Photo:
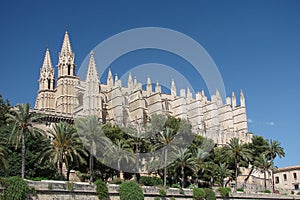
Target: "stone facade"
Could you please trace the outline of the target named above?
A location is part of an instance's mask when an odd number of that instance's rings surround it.
[[[227,97],[224,104],[218,90],[209,100],[203,91],[197,93],[194,98],[190,90],[180,89],[179,96],[177,93],[176,85],[174,80],[170,80],[171,84],[171,94],[162,93],[161,87],[159,83],[153,85],[149,76],[147,79],[146,89],[142,90],[142,84],[129,74],[127,85],[123,86],[117,75],[114,78],[112,72],[109,70],[106,83],[100,83],[93,52],[90,55],[90,59],[87,74],[85,80],[81,80],[75,74],[75,58],[71,46],[68,32],[66,32],[64,38],[61,50],[59,54],[58,69],[58,78],[54,77],[54,69],[51,62],[49,49],[47,49],[43,64],[40,71],[39,88],[35,106],[36,112],[43,112],[50,116],[56,116],[65,117],[69,119],[78,116],[97,115],[104,124],[108,122],[125,126],[132,123],[139,124],[146,123],[149,118],[152,114],[163,114],[189,120],[195,133],[212,139],[218,144],[224,144],[234,137],[238,137],[244,142],[251,142],[252,134],[248,133],[246,107],[244,95],[242,91],[240,93],[240,101],[238,106],[234,91],[231,97]]]
[[[288,191],[293,191],[296,193],[300,192],[299,185],[300,187],[300,166],[289,166],[291,167],[278,168],[274,173],[275,189],[280,190]]]

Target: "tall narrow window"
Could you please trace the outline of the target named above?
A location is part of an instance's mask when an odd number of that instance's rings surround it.
[[[294,180],[295,179],[297,179],[297,173],[293,173]]]
[[[68,65],[68,75],[71,75],[71,65]]]
[[[51,80],[50,79],[46,79],[48,80],[48,89],[50,89],[51,85]]]
[[[285,174],[283,174],[284,181],[288,180],[287,179],[287,175]]]

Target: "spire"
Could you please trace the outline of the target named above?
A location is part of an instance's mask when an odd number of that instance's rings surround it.
[[[58,78],[62,76],[75,76],[75,71],[74,54],[72,51],[70,43],[70,39],[67,31],[66,30],[64,37],[61,50],[59,54],[58,69]]]
[[[151,80],[149,75],[147,78],[147,84],[146,88],[148,96],[151,95],[152,91],[152,85]]]
[[[174,80],[175,79],[172,79],[171,86],[171,94],[174,98],[176,95],[176,86]]]
[[[187,87],[187,97],[189,101],[192,100],[192,94],[189,87]]]
[[[48,70],[46,71],[53,69],[51,60],[50,55],[49,49],[47,47],[46,51],[43,63],[42,68]]]
[[[156,81],[155,92],[157,93],[161,93],[161,87],[159,83],[157,82],[159,81]]]
[[[119,80],[118,78],[118,74],[116,72],[115,77],[115,82]]]
[[[243,90],[241,90],[240,93],[240,102],[241,106],[245,107],[245,100],[243,92]]]
[[[232,108],[235,108],[236,106],[236,99],[235,94],[236,93],[232,92]]]
[[[66,53],[64,54],[71,53],[72,53],[72,51],[69,37],[68,32],[69,31],[66,31],[64,36],[63,45],[62,43],[61,53]]]
[[[132,91],[133,87],[133,82],[131,73],[130,71],[128,78],[128,82],[127,86],[130,92]]]
[[[113,76],[110,68],[108,73],[107,80],[107,85],[110,87],[108,88],[112,88],[114,83]]]
[[[94,81],[100,83],[98,73],[96,67],[96,65],[94,57],[94,53],[95,52],[91,51],[90,55],[89,66],[88,64],[88,69],[86,77],[86,81]]]

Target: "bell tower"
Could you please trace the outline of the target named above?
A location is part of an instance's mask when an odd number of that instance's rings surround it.
[[[56,94],[56,112],[67,114],[73,114],[74,106],[76,102],[75,99],[75,87],[78,83],[79,79],[75,75],[75,71],[74,54],[71,48],[71,46],[68,32],[66,31],[65,33],[63,42],[61,50],[59,54],[59,59],[57,67],[58,67],[57,89]]]
[[[38,94],[35,105],[35,109],[41,110],[54,111],[55,109],[55,85],[54,70],[52,66],[49,49],[47,47],[46,51],[42,67],[41,66],[40,72],[39,87]]]

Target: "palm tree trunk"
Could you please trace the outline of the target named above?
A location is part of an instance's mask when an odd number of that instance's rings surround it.
[[[267,187],[266,184],[266,171],[264,171],[264,189],[265,191]]]
[[[22,134],[22,161],[21,172],[21,176],[23,180],[25,176],[25,136],[23,131]]]
[[[235,156],[235,185],[234,189],[235,193],[237,190],[237,184],[238,172],[237,159]]]
[[[184,166],[181,167],[181,172],[182,178],[181,176],[182,182],[182,188],[186,187],[185,186],[184,177]]]
[[[62,174],[63,168],[63,156],[62,152],[60,156],[59,167],[59,174],[60,180],[63,180],[63,172]]]
[[[121,171],[120,170],[120,160],[119,158],[117,164],[118,170],[117,177],[120,178]]]
[[[166,167],[167,163],[167,149],[165,149],[164,162],[164,187],[166,187],[166,183],[167,173],[167,165]]]
[[[275,191],[275,187],[274,178],[274,174],[273,169],[271,169],[272,177],[272,193],[276,192]]]
[[[90,149],[90,153],[89,164],[90,178],[90,183],[94,182],[93,181],[93,151],[92,144],[91,142]]]
[[[254,166],[252,165],[251,169],[247,176],[244,180],[244,187],[246,187],[247,182],[249,179],[254,170]]]

